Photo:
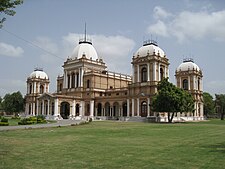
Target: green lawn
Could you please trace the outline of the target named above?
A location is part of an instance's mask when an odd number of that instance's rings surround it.
[[[201,168],[220,169],[225,168],[225,121],[213,120],[214,121],[195,123],[159,124],[143,123],[121,122],[95,122],[85,125],[67,127],[53,128],[6,131],[0,132],[0,168],[5,169],[15,168],[18,169],[62,169],[99,168],[106,169],[111,168],[115,169],[120,168],[126,169],[141,168],[153,168],[157,169],[162,168],[180,169],[187,168],[196,169]]]

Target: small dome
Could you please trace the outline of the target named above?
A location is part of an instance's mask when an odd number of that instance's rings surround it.
[[[183,60],[185,61],[178,66],[177,71],[183,71],[194,70],[192,69],[199,71],[200,71],[200,67],[199,69],[198,65],[197,65],[193,62],[194,61],[190,59],[188,60]]]
[[[140,57],[144,57],[148,55],[148,54],[151,55],[158,55],[158,53],[160,57],[165,57],[165,55],[164,51],[160,48],[159,48],[155,42],[153,44],[153,41],[151,41],[146,43],[141,47],[140,47],[134,55],[135,58]]]
[[[48,75],[41,69],[36,69],[30,74],[29,78],[35,78],[44,79],[48,79]]]
[[[98,58],[97,52],[96,51],[94,47],[93,47],[91,42],[83,41],[81,42],[80,42],[78,46],[75,47],[72,53],[71,58],[73,59],[77,58],[78,59],[82,58],[84,56],[88,59],[97,60]]]

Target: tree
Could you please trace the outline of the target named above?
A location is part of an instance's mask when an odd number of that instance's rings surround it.
[[[4,97],[3,104],[2,102],[3,108],[6,111],[4,112],[13,113],[18,113],[22,111],[23,111],[24,107],[24,100],[22,94],[18,91],[19,92],[15,92],[11,94],[6,94]]]
[[[0,112],[2,109],[2,102],[3,100],[1,96],[0,97]]]
[[[209,93],[205,92],[203,93],[204,107],[204,115],[207,116],[210,114],[214,114],[215,110],[214,112],[215,108],[215,104],[213,98]]]
[[[215,101],[217,113],[220,113],[221,117],[221,120],[224,120],[225,110],[225,94],[217,94],[216,93],[215,98],[216,96]]]
[[[16,12],[12,9],[16,7],[16,5],[19,5],[23,3],[23,0],[1,0],[0,3],[0,11],[1,15],[2,13],[6,15],[13,16],[16,14]],[[5,17],[1,17],[0,20],[0,29],[3,25],[3,23],[6,19]]]
[[[167,112],[168,114],[168,122],[171,123],[176,112],[189,112],[194,110],[194,102],[192,96],[187,92],[182,89],[179,88],[172,84],[173,83],[168,82],[168,78],[164,79],[158,84],[157,90],[158,88],[158,92],[157,94],[153,99],[152,108],[153,106],[153,111],[160,112]]]

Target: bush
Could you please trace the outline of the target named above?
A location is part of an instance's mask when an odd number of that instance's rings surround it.
[[[20,117],[18,116],[14,116],[10,119],[20,119]]]
[[[92,118],[91,119],[90,117],[89,122],[92,122]]]
[[[1,120],[1,122],[3,122],[8,123],[8,119],[3,117]]]
[[[0,126],[8,126],[10,124],[7,122],[0,122]]]
[[[37,122],[33,121],[29,118],[25,118],[23,119],[17,123],[19,124],[17,125],[28,125],[36,123]]]
[[[45,116],[43,115],[39,115],[38,114],[37,119],[45,120]]]

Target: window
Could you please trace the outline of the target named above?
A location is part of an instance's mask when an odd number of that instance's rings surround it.
[[[79,73],[77,73],[76,76],[76,87],[79,87]]]
[[[40,93],[43,94],[44,92],[44,86],[42,85],[40,85]]]
[[[75,88],[75,75],[76,74],[72,73],[72,86],[70,87]]]
[[[70,86],[70,82],[71,78],[70,80],[70,75],[67,76],[68,82],[67,87],[69,90]]]
[[[198,78],[198,90],[200,90],[200,78]]]
[[[59,87],[59,91],[62,91],[62,84],[60,83]]]
[[[90,80],[88,78],[87,83],[87,88],[90,88]]]
[[[147,115],[147,104],[144,100],[141,104],[141,117],[146,117]]]
[[[163,68],[160,68],[160,80],[163,80],[164,76],[164,72]]]
[[[33,93],[32,92],[32,84],[30,84],[29,89],[29,94]]]
[[[189,80],[185,79],[183,81],[183,88],[184,90],[188,90],[188,81]]]
[[[142,68],[141,73],[141,82],[147,82],[147,70],[144,66],[144,68]]]

